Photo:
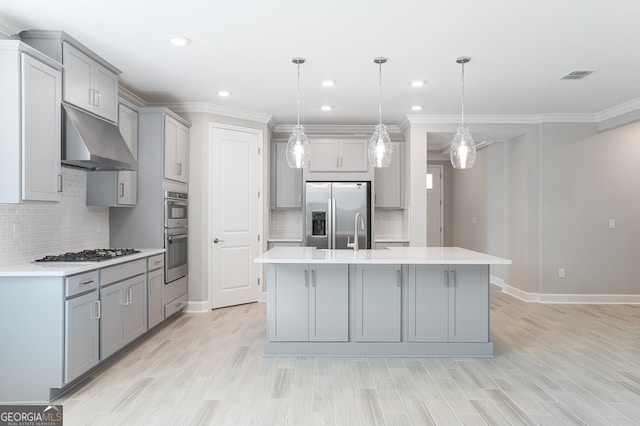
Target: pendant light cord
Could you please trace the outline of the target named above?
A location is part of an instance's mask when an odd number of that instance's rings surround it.
[[[380,62],[379,65],[379,123],[381,126],[382,122],[382,72],[382,62]]]
[[[300,64],[298,61],[297,66],[297,125],[299,128],[300,122],[300,118],[299,120],[300,114]]]
[[[461,96],[462,105],[461,112],[462,110],[461,119],[461,126],[464,127],[464,65],[465,65],[463,61],[462,64],[462,79],[461,83],[462,91],[462,98]]]

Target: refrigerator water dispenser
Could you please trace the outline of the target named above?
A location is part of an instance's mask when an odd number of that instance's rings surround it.
[[[326,212],[322,211],[323,212],[312,212],[312,236],[326,236]]]

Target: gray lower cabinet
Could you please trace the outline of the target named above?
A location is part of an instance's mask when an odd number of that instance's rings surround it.
[[[98,288],[98,274],[96,270],[87,273],[65,278],[66,295],[65,306],[64,359],[64,383],[69,383],[98,364],[100,360],[99,347],[99,329],[100,305]]]
[[[348,293],[348,264],[329,264],[325,265],[311,265],[311,285],[309,295],[309,341],[324,341],[343,342],[349,340],[348,325],[349,306]]]
[[[362,342],[399,342],[401,338],[401,292],[402,278],[400,265],[356,265],[355,298],[355,317],[356,333],[355,340]]]
[[[147,331],[147,286],[146,261],[143,259],[121,265],[115,266],[101,270],[100,285],[100,297],[102,306],[101,325],[101,359],[105,359],[116,352],[130,342]]]
[[[489,342],[488,331],[489,313],[488,304],[489,286],[488,265],[410,265],[409,270],[408,303],[408,340],[416,342]]]
[[[325,265],[284,264],[269,266],[269,282],[273,287],[269,289],[268,335],[269,341],[288,341],[293,342],[316,341],[348,341],[348,265]]]
[[[150,329],[164,320],[164,306],[162,296],[164,281],[164,255],[159,255],[148,258],[147,263],[147,268],[148,272],[147,276],[148,294],[148,328]]]

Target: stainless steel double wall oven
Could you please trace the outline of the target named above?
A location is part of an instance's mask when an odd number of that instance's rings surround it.
[[[164,222],[165,234],[165,283],[167,284],[187,275],[188,271],[188,194],[186,193],[171,191],[165,191],[165,218]]]

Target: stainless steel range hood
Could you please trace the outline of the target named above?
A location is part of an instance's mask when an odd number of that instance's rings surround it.
[[[94,170],[137,170],[137,163],[117,127],[113,124],[91,115],[66,103],[63,103],[63,127],[62,164]]]

